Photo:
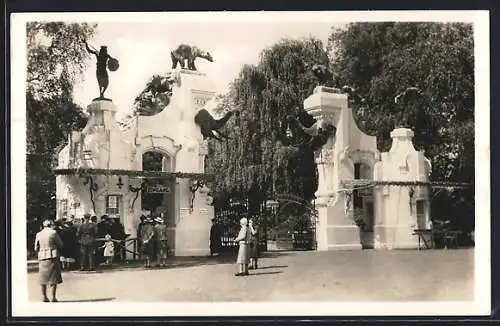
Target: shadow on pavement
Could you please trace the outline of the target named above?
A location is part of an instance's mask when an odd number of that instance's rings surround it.
[[[274,265],[270,266],[265,266],[257,268],[260,270],[265,269],[281,268],[286,268],[289,266],[285,265]]]
[[[294,256],[298,253],[295,252],[285,251],[269,251],[265,252],[262,252],[261,254],[261,258],[277,258],[287,256]]]
[[[255,276],[262,275],[277,274],[284,273],[281,271],[274,271],[272,272],[261,272],[251,273],[247,276]]]
[[[188,257],[170,257],[167,261],[167,265],[164,267],[155,267],[144,269],[147,270],[153,270],[204,266],[227,264],[235,264],[237,255],[238,254],[226,253],[220,256]],[[110,266],[108,265],[102,265],[98,267],[96,271],[84,271],[74,270],[69,272],[77,274],[89,274],[106,272],[121,271],[131,269],[144,268],[144,262],[139,260],[134,261],[130,261],[126,263],[117,263]],[[293,256],[297,254],[295,252],[277,251],[272,251],[270,252],[263,252],[260,254],[260,258],[264,258],[271,259],[286,256]],[[285,268],[289,266],[263,266],[258,269]]]
[[[109,298],[103,298],[87,299],[69,300],[60,300],[58,301],[63,303],[66,302],[70,303],[75,302],[97,302],[112,301],[116,299],[115,297],[111,297]]]

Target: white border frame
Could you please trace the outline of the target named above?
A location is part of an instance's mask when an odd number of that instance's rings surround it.
[[[344,12],[326,11],[321,12],[256,12],[136,13],[32,13],[11,14],[11,146],[11,248],[16,248],[16,253],[12,255],[12,313],[14,317],[29,316],[75,316],[85,312],[85,316],[238,316],[243,312],[248,316],[319,316],[355,316],[362,312],[366,315],[382,316],[425,315],[489,315],[491,311],[490,212],[490,122],[489,11],[360,11]],[[201,22],[329,22],[333,23],[371,21],[438,21],[443,22],[456,21],[474,23],[475,57],[475,118],[476,204],[475,289],[475,300],[468,302],[356,302],[346,303],[342,302],[210,303],[70,303],[50,305],[28,301],[26,257],[26,182],[25,164],[26,130],[25,83],[26,77],[26,45],[25,22],[35,20],[88,21],[90,16],[93,22],[149,22],[155,20],[167,20],[171,23],[192,21]]]

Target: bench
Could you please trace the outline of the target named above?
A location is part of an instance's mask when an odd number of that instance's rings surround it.
[[[432,229],[415,229],[413,233],[413,235],[417,235],[418,237],[418,250],[421,250],[422,246],[420,245],[423,244],[424,245],[426,249],[430,249],[434,248],[434,244],[433,233]]]
[[[443,238],[444,240],[444,244],[446,249],[451,248],[457,248],[458,246],[458,236],[460,233],[460,231],[447,231],[444,236]]]

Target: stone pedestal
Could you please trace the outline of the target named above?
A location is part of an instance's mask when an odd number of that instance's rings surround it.
[[[204,159],[207,154],[207,145],[202,136],[199,128],[194,121],[195,114],[206,105],[215,95],[215,83],[206,75],[200,72],[183,70],[179,72],[179,85],[174,89],[175,97],[172,105],[176,107],[180,120],[176,127],[178,131],[177,138],[182,146],[177,154],[175,170],[179,172],[204,173]],[[178,216],[175,232],[175,256],[198,256],[209,255],[209,237],[211,225],[211,220],[214,216],[214,208],[210,205],[211,201],[208,195],[209,191],[206,187],[199,188],[196,192],[192,206],[191,205],[192,193],[189,188],[191,180],[179,179]]]
[[[377,247],[388,249],[405,249],[418,247],[418,237],[412,234],[415,229],[425,229],[429,223],[430,217],[430,208],[429,195],[426,187],[406,186],[391,186],[377,187],[375,194],[378,204],[376,208],[377,222],[374,229],[377,240]],[[390,151],[381,154],[381,161],[375,164],[374,179],[381,181],[401,181],[412,182],[417,181],[426,182],[431,171],[430,161],[424,157],[424,153],[415,150],[412,141],[414,134],[412,130],[407,128],[398,128],[391,132],[393,142]]]
[[[318,251],[334,250],[357,250],[362,249],[360,238],[360,231],[353,221],[353,219],[346,214],[344,207],[344,195],[340,193],[335,199],[331,199],[326,202],[321,202],[321,199],[316,201],[316,206],[318,213],[319,220],[317,224],[317,229]]]
[[[152,116],[139,116],[122,130],[115,120],[116,107],[111,100],[95,99],[88,107],[90,117],[86,126],[81,132],[75,131],[71,133],[67,144],[59,154],[58,169],[142,170],[142,159],[144,153],[151,151],[163,154],[163,172],[204,174],[204,159],[207,154],[207,145],[194,121],[195,114],[215,96],[215,83],[205,74],[194,71],[181,70],[174,73],[176,82],[168,108]],[[117,203],[108,209],[120,217],[126,232],[135,238],[139,217],[142,213],[140,187],[143,179],[114,175],[100,175],[89,178],[81,178],[76,175],[68,176],[58,175],[56,181],[59,217],[71,214],[80,215],[90,213],[100,216],[106,213],[106,203]],[[167,211],[165,215],[169,228],[169,245],[177,255],[184,256],[209,255],[209,233],[214,212],[208,188],[197,189],[193,203],[190,184],[193,180],[179,178],[170,184],[171,192],[164,195]],[[73,210],[67,208],[78,203]]]
[[[336,134],[331,137],[321,150],[315,154],[318,172],[318,189],[315,195],[317,199],[315,203],[318,213],[317,234],[318,250],[338,250],[361,249],[359,229],[355,224],[353,219],[349,217],[345,207],[344,194],[340,188],[342,178],[349,178],[342,166],[344,163],[340,154],[349,143],[349,127],[351,116],[347,106],[347,94],[341,94],[339,90],[325,87],[317,87],[312,95],[304,101],[305,110],[317,120],[333,125],[337,128]],[[347,168],[347,173],[352,173],[351,169]]]
[[[211,197],[208,194],[208,190],[206,187],[197,191],[192,208],[185,208],[181,209],[179,222],[176,227],[175,242],[175,256],[205,256],[210,254],[209,246],[210,242],[210,236],[211,220],[214,216],[214,207],[210,205],[211,201]]]
[[[67,145],[59,152],[58,169],[80,169],[129,170],[133,168],[135,161],[135,155],[129,155],[134,146],[122,134],[115,119],[117,108],[111,100],[95,99],[88,105],[89,119],[86,125],[82,131],[74,131],[70,134]],[[99,217],[105,214],[118,218],[124,226],[125,232],[132,237],[136,236],[137,219],[140,214],[140,200],[134,202],[135,193],[129,192],[129,185],[136,187],[138,183],[125,175],[95,175],[91,176],[67,175],[57,175],[56,180],[56,196],[58,201],[57,218],[73,215],[77,218],[81,218],[86,212]],[[116,200],[116,210],[112,213],[108,212],[106,207],[109,196]]]

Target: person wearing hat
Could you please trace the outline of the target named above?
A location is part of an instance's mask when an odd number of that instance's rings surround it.
[[[84,220],[83,224],[79,227],[77,235],[80,245],[81,261],[80,259],[81,266],[80,270],[94,271],[94,254],[96,242],[97,232],[97,225],[90,222],[91,215],[87,213],[84,216]]]
[[[157,258],[157,265],[161,267],[166,267],[166,261],[168,254],[167,230],[167,226],[164,221],[161,217],[158,217],[154,220],[156,223],[154,227],[156,244]]]
[[[154,220],[149,216],[145,219],[145,223],[141,229],[141,234],[140,236],[142,243],[141,245],[143,254],[145,259],[145,263],[144,268],[151,268],[151,262],[154,258],[155,250],[155,242],[154,238],[155,234],[154,227]]]
[[[219,255],[221,254],[222,244],[220,228],[218,224],[217,223],[215,218],[212,218],[212,225],[210,231],[210,256],[214,256],[212,255],[216,253]]]
[[[75,262],[74,255],[75,250],[74,249],[76,242],[75,237],[76,239],[75,231],[72,226],[72,222],[66,218],[62,218],[60,229],[58,233],[64,245],[63,246],[60,253],[60,258],[62,266],[62,270],[70,270],[71,264]]]
[[[121,262],[125,260],[125,252],[124,241],[127,236],[125,233],[124,225],[121,223],[119,215],[114,215],[110,222],[110,228],[109,233],[114,240],[118,240],[115,243],[115,257]]]
[[[245,218],[240,219],[240,224],[241,228],[238,235],[233,241],[239,244],[238,256],[237,257],[237,263],[240,270],[234,276],[244,276],[249,275],[248,271],[249,257],[249,250],[248,246],[251,235],[250,227],[249,229],[248,224],[248,220]]]
[[[259,248],[258,237],[257,235],[258,229],[255,225],[252,219],[250,219],[249,222],[249,227],[251,235],[249,243],[249,251],[250,269],[256,270],[258,268]]]
[[[57,302],[56,293],[57,289],[57,285],[62,283],[61,266],[59,260],[59,254],[63,244],[61,239],[54,228],[54,223],[50,220],[45,220],[43,223],[43,229],[35,235],[35,251],[38,252],[39,274],[42,296],[43,294],[43,302],[49,302],[47,295],[47,285],[52,286],[52,302]]]
[[[136,235],[137,241],[137,248],[139,254],[140,252],[141,254],[142,250],[141,232],[143,225],[144,227],[146,217],[145,215],[141,215],[139,224],[137,226],[137,232],[136,230],[137,237]]]

